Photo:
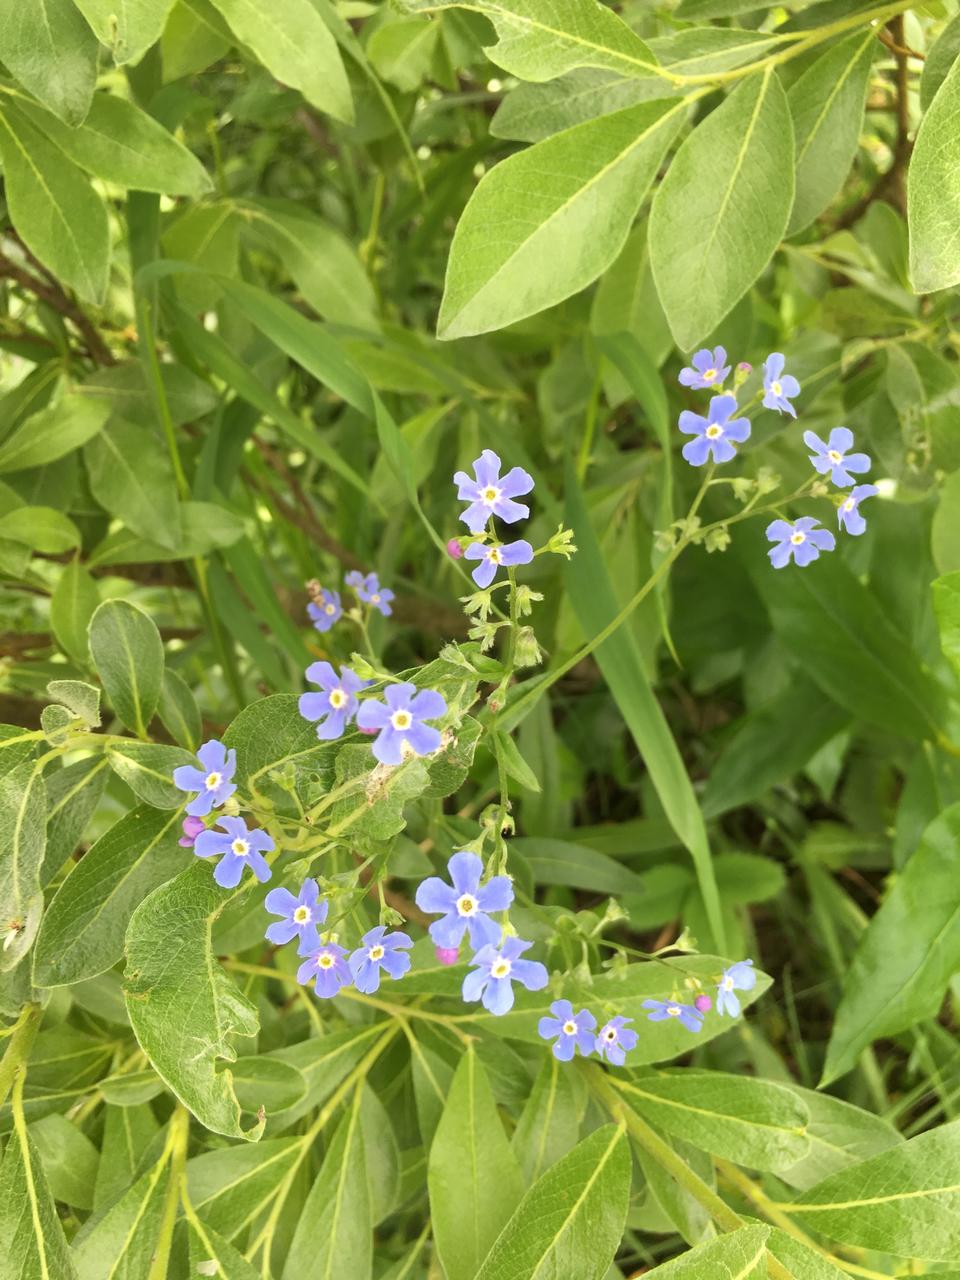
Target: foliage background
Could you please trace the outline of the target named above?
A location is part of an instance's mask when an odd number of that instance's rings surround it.
[[[960,929],[957,673],[960,668],[960,24],[955,5],[824,3],[766,10],[741,0],[600,6],[581,0],[372,5],[355,0],[129,0],[0,0],[0,550],[3,669],[0,805],[0,923],[4,930],[0,1277],[434,1277],[630,1276],[662,1264],[663,1277],[955,1274],[960,1256],[960,1061],[956,1041]],[[510,869],[527,900],[517,922],[582,1000],[610,995],[633,1012],[663,985],[662,966],[625,960],[693,935],[703,976],[748,953],[775,982],[746,1022],[698,1043],[642,1021],[637,1064],[616,1077],[558,1068],[532,1030],[536,1014],[472,1020],[464,1047],[457,971],[440,972],[425,940],[393,1010],[304,998],[262,943],[262,890],[224,898],[177,840],[182,797],[165,779],[205,737],[227,735],[255,794],[282,819],[368,764],[357,746],[322,751],[294,711],[308,660],[350,656],[351,640],[308,630],[303,581],[373,568],[398,591],[395,618],[372,635],[390,670],[421,667],[463,710],[499,671],[467,644],[463,576],[442,548],[460,529],[450,476],[486,446],[535,475],[533,544],[571,524],[580,552],[530,570],[547,679],[528,674],[499,723],[478,703],[482,740],[445,773],[423,771],[363,813],[340,809],[320,871],[362,917],[374,912],[355,857],[373,857],[390,904],[409,914],[414,884],[478,829],[509,751]],[[684,549],[666,573],[661,532],[688,509],[698,480],[679,458],[677,372],[694,346],[719,343],[754,366],[779,349],[801,381],[800,424],[761,413],[736,474],[775,470],[790,493],[809,471],[800,431],[849,423],[885,481],[867,535],[804,571],[771,572],[759,523],[734,523],[729,550]],[[708,492],[701,516],[719,523],[742,509],[724,487]],[[659,568],[661,577],[604,646],[596,638]]]

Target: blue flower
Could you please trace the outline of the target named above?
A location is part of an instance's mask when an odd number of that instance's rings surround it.
[[[424,720],[441,718],[447,711],[446,701],[440,693],[432,690],[418,690],[413,683],[388,684],[384,692],[385,704],[375,700],[366,700],[360,705],[357,715],[357,725],[364,730],[379,730],[378,735],[372,745],[374,755],[382,764],[397,765],[402,762],[404,745],[417,756],[429,755],[441,746],[441,731],[425,724]]]
[[[348,963],[356,988],[362,993],[371,994],[379,988],[382,968],[392,979],[400,979],[410,968],[411,960],[404,950],[413,946],[412,940],[402,932],[386,933],[386,926],[381,925],[364,934],[362,940],[363,945],[350,955]]]
[[[344,580],[345,584],[358,593],[365,586],[366,580],[366,576],[360,571],[354,570],[347,573]]]
[[[470,943],[475,951],[486,945],[499,943],[502,928],[486,913],[507,910],[513,901],[514,894],[512,882],[508,876],[496,876],[480,887],[484,864],[475,853],[460,850],[450,858],[447,865],[452,887],[438,877],[429,877],[420,884],[415,895],[416,906],[428,914],[443,914],[443,918],[432,923],[429,928],[430,936],[438,947],[450,949],[458,948],[465,932],[469,932]]]
[[[716,1009],[719,1014],[729,1013],[733,1018],[740,1014],[740,1003],[738,998],[733,994],[735,990],[752,990],[755,986],[757,977],[752,960],[748,959],[732,965],[724,971],[717,987]]]
[[[826,443],[813,431],[806,431],[803,437],[804,443],[815,452],[809,457],[819,475],[830,473],[831,482],[842,489],[854,484],[854,473],[863,473],[870,469],[871,460],[865,453],[848,453],[855,440],[852,433],[847,427],[839,427],[832,430]]]
[[[505,477],[500,477],[501,460],[497,454],[487,448],[473,464],[475,478],[471,479],[466,473],[458,470],[453,479],[458,486],[458,499],[471,503],[460,516],[472,533],[481,533],[491,516],[496,515],[507,523],[513,523],[529,515],[529,507],[512,500],[533,490],[534,482],[530,474],[518,467],[512,468]]]
[[[509,567],[530,563],[534,554],[531,544],[523,539],[508,544],[488,545],[474,543],[468,546],[465,553],[465,559],[482,561],[471,573],[476,584],[482,588],[489,587],[501,565]]]
[[[699,1032],[703,1027],[703,1016],[693,1005],[687,1005],[674,1001],[664,1001],[649,999],[644,1001],[642,1007],[651,1011],[648,1015],[648,1019],[655,1022],[676,1019],[690,1032]]]
[[[330,662],[319,661],[311,664],[305,671],[305,678],[323,689],[322,693],[309,692],[301,695],[298,705],[301,716],[308,721],[318,721],[316,733],[321,740],[330,740],[340,737],[357,712],[359,704],[356,694],[370,683],[360,678],[349,667],[342,667],[339,677]]]
[[[318,597],[307,604],[307,611],[315,628],[322,633],[328,631],[339,619],[343,614],[340,594],[334,590],[322,589]]]
[[[236,767],[236,752],[233,748],[228,751],[219,740],[211,740],[200,746],[197,755],[203,770],[190,766],[181,766],[175,769],[173,775],[174,784],[181,790],[200,793],[186,805],[186,814],[196,817],[203,817],[222,805],[237,789],[232,780]]]
[[[319,886],[314,879],[304,879],[297,897],[281,886],[272,890],[266,895],[265,906],[268,913],[284,917],[279,921],[272,923],[268,926],[265,936],[271,942],[282,946],[296,937],[309,946],[319,947],[320,941],[316,926],[325,922],[328,912],[328,902],[319,900]]]
[[[540,990],[548,984],[548,972],[541,963],[518,958],[534,945],[515,937],[507,937],[499,949],[492,945],[486,945],[475,954],[470,963],[474,968],[463,980],[462,993],[463,1001],[472,1002],[482,999],[483,1006],[494,1015],[505,1015],[513,1007],[514,999],[512,984],[516,980],[529,991]]]
[[[763,378],[764,394],[762,404],[767,408],[787,413],[796,419],[796,411],[790,402],[790,398],[795,398],[800,392],[800,385],[795,377],[783,374],[785,359],[782,353],[770,354],[764,364],[764,374]]]
[[[686,367],[681,370],[678,381],[683,385],[695,389],[700,389],[722,385],[730,373],[730,366],[726,365],[727,353],[721,345],[712,352],[708,349],[703,349],[696,352],[691,361],[692,367]]]
[[[779,569],[786,566],[792,556],[798,566],[803,567],[818,559],[821,551],[833,551],[836,544],[834,534],[819,527],[820,521],[812,517],[801,517],[793,523],[782,519],[774,520],[766,529],[767,540],[777,544],[767,552],[774,568]]]
[[[297,981],[307,986],[313,980],[317,996],[326,999],[334,997],[343,986],[352,985],[352,976],[347,962],[345,949],[333,943],[326,943],[316,947],[302,941],[298,949],[298,954],[308,958],[297,968]]]
[[[578,1047],[582,1056],[588,1056],[594,1051],[596,1020],[594,1015],[584,1008],[575,1015],[570,1001],[564,999],[552,1003],[550,1007],[553,1017],[545,1016],[540,1019],[538,1025],[538,1033],[544,1040],[555,1039],[552,1050],[555,1057],[562,1061],[570,1061]]]
[[[615,1016],[609,1020],[596,1036],[595,1047],[599,1057],[605,1057],[613,1064],[619,1066],[624,1065],[626,1053],[635,1048],[638,1041],[638,1034],[626,1025],[634,1020],[619,1016]]]
[[[863,500],[876,495],[879,491],[877,486],[870,484],[855,486],[840,504],[838,511],[838,526],[853,536],[860,536],[866,530],[866,521],[859,511],[859,505]]]
[[[682,412],[678,421],[679,431],[698,437],[684,445],[682,451],[683,457],[693,466],[702,466],[712,454],[715,463],[729,462],[736,454],[734,444],[746,441],[750,435],[750,422],[744,417],[730,419],[737,408],[736,398],[729,393],[711,398],[707,418],[690,411]]]
[[[221,856],[214,872],[214,880],[224,888],[234,888],[239,884],[245,867],[249,867],[259,881],[264,882],[270,879],[271,873],[269,866],[262,855],[276,848],[273,839],[262,829],[248,829],[243,819],[238,817],[222,816],[216,821],[221,830],[208,829],[198,834],[194,844],[194,851],[197,856],[205,858]]]
[[[376,608],[385,616],[391,616],[392,610],[390,603],[395,597],[395,593],[388,588],[380,587],[377,573],[370,573],[365,577],[355,571],[347,575],[346,581],[355,591],[360,600],[371,605]]]

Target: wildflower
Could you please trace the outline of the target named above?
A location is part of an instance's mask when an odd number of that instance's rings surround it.
[[[695,1008],[701,1013],[706,1013],[712,1008],[712,998],[704,993],[697,995],[694,1001]]]
[[[404,745],[417,756],[429,755],[441,746],[441,736],[439,730],[425,724],[424,720],[441,718],[447,711],[446,701],[438,692],[431,690],[417,690],[413,683],[389,684],[384,691],[385,703],[373,700],[364,701],[360,706],[357,715],[357,725],[364,730],[379,730],[378,735],[372,745],[375,757],[383,764],[398,765],[402,762]]]
[[[802,517],[793,523],[779,518],[766,527],[767,540],[778,544],[767,552],[774,568],[780,569],[786,566],[792,556],[798,566],[803,567],[818,559],[821,551],[833,551],[836,545],[834,535],[827,530],[817,527],[821,523],[814,517]]]
[[[712,456],[715,463],[729,462],[736,454],[733,442],[742,443],[750,437],[750,422],[744,417],[730,419],[737,408],[736,398],[728,393],[711,398],[706,418],[690,411],[681,412],[678,422],[680,432],[698,437],[684,445],[682,455],[691,465],[701,466]]]
[[[215,808],[219,808],[237,789],[232,780],[236,767],[236,753],[234,749],[227,750],[222,743],[214,739],[203,744],[196,753],[203,770],[190,766],[180,766],[173,771],[173,783],[181,790],[199,792],[197,796],[186,805],[186,813],[192,817],[205,817]]]
[[[355,571],[347,575],[347,582],[352,586],[360,600],[371,605],[376,608],[385,616],[391,616],[392,610],[390,603],[395,597],[395,593],[388,588],[381,587],[376,573],[371,573],[364,577]]]
[[[470,963],[475,967],[464,979],[462,990],[463,999],[468,1002],[480,1000],[488,1011],[498,1016],[505,1014],[512,1008],[514,1001],[512,982],[517,981],[529,991],[540,990],[548,984],[548,972],[541,963],[519,958],[534,945],[515,937],[507,937],[499,949],[492,945],[483,946],[473,957]]]
[[[624,1066],[625,1054],[635,1048],[638,1041],[638,1034],[626,1025],[634,1020],[619,1016],[610,1019],[596,1036],[595,1047],[599,1056],[607,1058],[613,1065]]]
[[[307,611],[315,628],[322,633],[328,631],[339,619],[342,615],[342,605],[339,592],[327,589],[321,589],[318,596],[307,604]]]
[[[380,925],[364,934],[362,940],[363,945],[350,955],[348,963],[356,988],[363,993],[371,994],[379,988],[382,968],[392,979],[399,979],[410,969],[411,961],[405,950],[413,945],[412,940],[402,932],[387,933],[385,925]]]
[[[500,940],[501,926],[491,919],[488,913],[507,910],[513,901],[514,894],[512,882],[508,876],[494,876],[480,887],[483,865],[477,854],[467,851],[459,851],[448,860],[447,869],[452,886],[434,875],[419,884],[415,897],[416,905],[428,914],[442,914],[442,918],[431,923],[428,933],[439,948],[458,948],[466,931],[475,952],[487,944],[495,944]]]
[[[740,1012],[740,1003],[733,991],[740,990],[752,990],[757,982],[752,960],[748,959],[732,965],[724,971],[718,984],[716,1004],[718,1014],[728,1013],[735,1018]]]
[[[664,1001],[650,999],[643,1001],[643,1008],[651,1010],[648,1016],[648,1020],[657,1022],[675,1018],[688,1030],[692,1032],[699,1032],[702,1028],[704,1015],[693,1006],[684,1004],[674,1001]]]
[[[363,587],[366,580],[365,576],[361,571],[353,570],[346,574],[344,579],[345,585],[356,591]]]
[[[316,881],[308,878],[304,880],[296,897],[287,889],[279,887],[272,890],[266,895],[265,906],[268,913],[284,917],[279,921],[272,923],[267,927],[265,938],[280,946],[299,936],[302,944],[319,947],[320,941],[316,926],[325,922],[328,912],[328,902],[319,900],[319,887]]]
[[[763,366],[764,372],[763,382],[764,388],[763,405],[767,408],[787,413],[796,419],[796,411],[789,401],[800,393],[800,384],[794,376],[783,374],[785,359],[782,353],[775,352],[769,355]]]
[[[809,456],[816,471],[823,476],[829,472],[832,483],[838,487],[845,488],[854,484],[854,473],[863,473],[870,469],[871,461],[867,454],[859,453],[847,453],[855,441],[852,433],[847,427],[838,427],[832,430],[826,443],[813,431],[805,431],[803,438],[805,444],[815,452]]]
[[[553,1002],[550,1007],[553,1017],[545,1016],[540,1019],[538,1025],[538,1034],[545,1040],[554,1039],[552,1050],[555,1057],[562,1061],[569,1061],[574,1057],[575,1049],[579,1048],[582,1056],[588,1056],[594,1051],[596,1020],[594,1015],[585,1009],[574,1015],[572,1003],[566,999]]]
[[[444,966],[448,966],[456,964],[459,958],[459,947],[443,947],[437,946],[435,949],[435,955],[438,962]]]
[[[334,997],[343,986],[352,985],[352,975],[346,959],[346,950],[339,945],[329,942],[317,947],[301,943],[297,954],[308,956],[297,970],[297,981],[307,986],[313,980],[317,996],[326,999]]]
[[[249,866],[258,880],[264,882],[270,879],[271,871],[262,854],[276,848],[273,839],[262,829],[248,829],[244,820],[238,817],[222,816],[216,821],[221,830],[207,829],[196,837],[194,851],[197,856],[205,858],[221,855],[214,872],[214,880],[223,888],[234,888],[239,884],[245,867]]]
[[[491,516],[496,515],[507,523],[513,523],[529,515],[529,507],[512,500],[530,492],[535,484],[530,474],[518,467],[512,468],[505,477],[500,477],[501,460],[497,454],[486,448],[473,464],[475,479],[460,471],[455,474],[454,481],[458,486],[457,499],[471,503],[460,516],[473,534],[480,533]]]
[[[533,558],[533,549],[530,543],[524,540],[519,540],[509,544],[485,545],[481,543],[473,543],[467,547],[465,554],[467,560],[477,560],[481,562],[471,575],[478,586],[483,589],[489,587],[501,565],[508,567],[530,563]]]
[[[447,543],[447,551],[451,558],[457,560],[462,558],[464,554],[463,548],[459,538],[450,538]]]
[[[206,824],[201,818],[188,816],[183,820],[182,825],[183,835],[178,842],[179,846],[192,848],[197,835],[206,828]]]
[[[858,536],[866,530],[866,521],[859,511],[859,504],[867,498],[877,495],[879,491],[876,485],[868,484],[855,486],[840,504],[838,511],[838,525],[851,535]]]
[[[305,671],[305,677],[309,682],[321,686],[323,693],[308,692],[301,695],[298,704],[300,714],[306,721],[318,721],[316,733],[319,739],[329,740],[341,737],[347,725],[355,718],[359,705],[356,694],[370,683],[361,679],[348,667],[342,667],[338,677],[332,665],[325,661],[318,661],[311,664]]]
[[[692,367],[686,367],[680,371],[678,380],[680,384],[695,389],[700,389],[722,385],[730,372],[730,366],[725,364],[727,357],[726,351],[721,345],[712,352],[708,349],[703,349],[696,352],[691,361]]]

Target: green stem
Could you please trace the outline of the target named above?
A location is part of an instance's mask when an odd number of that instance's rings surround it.
[[[147,1280],[165,1280],[168,1273],[168,1266],[185,1168],[189,1125],[189,1114],[183,1106],[178,1104],[170,1120],[166,1152],[170,1160],[166,1192],[157,1239]]]
[[[0,1107],[4,1103],[14,1082],[18,1077],[31,1049],[40,1024],[42,1012],[40,1005],[31,1003],[24,1006],[16,1023],[6,1034],[10,1034],[11,1039],[0,1065]]]

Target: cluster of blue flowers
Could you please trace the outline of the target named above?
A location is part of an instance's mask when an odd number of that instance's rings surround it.
[[[307,612],[317,630],[322,633],[329,631],[342,617],[344,611],[340,591],[323,587],[315,580],[307,584],[311,599],[307,606]],[[381,586],[377,573],[362,574],[359,570],[346,573],[344,582],[354,593],[361,604],[366,605],[369,610],[376,609],[386,618],[392,615],[391,603],[396,595],[391,589]]]
[[[722,393],[711,398],[706,417],[686,410],[680,414],[678,425],[681,432],[696,437],[683,447],[682,456],[694,466],[703,466],[706,462],[725,463],[736,457],[736,446],[750,438],[750,423],[746,417],[733,417],[738,407],[735,395],[721,391],[731,370],[724,347],[699,350],[678,377],[681,384],[692,389],[714,388]],[[826,476],[839,489],[853,488],[838,504],[838,528],[857,537],[866,530],[866,522],[859,510],[861,502],[879,492],[873,484],[854,485],[855,475],[865,473],[872,463],[866,454],[853,452],[854,436],[847,427],[836,427],[825,442],[811,430],[804,433],[803,440],[812,451],[810,458],[817,473]],[[803,516],[794,521],[779,518],[767,525],[766,538],[775,545],[767,552],[774,568],[784,568],[792,559],[800,568],[814,562],[822,552],[835,550],[836,538],[816,517]],[[785,356],[775,351],[763,364],[762,405],[795,418],[797,413],[791,402],[801,391],[798,379],[784,372]],[[734,388],[738,387],[751,371],[749,364],[738,364]]]
[[[501,477],[501,459],[492,451],[486,448],[472,465],[474,477],[459,470],[454,477],[458,499],[469,504],[459,517],[477,539],[451,539],[447,546],[451,555],[479,562],[471,575],[479,588],[485,589],[491,586],[500,567],[508,568],[530,563],[534,556],[533,546],[524,539],[502,544],[498,539],[493,521],[495,516],[509,525],[529,516],[529,507],[514,500],[533,491],[534,482],[529,473],[517,466]]]

